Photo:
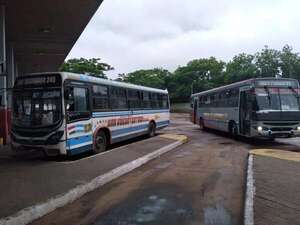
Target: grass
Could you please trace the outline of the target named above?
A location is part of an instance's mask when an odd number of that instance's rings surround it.
[[[186,103],[177,103],[171,104],[171,112],[176,113],[190,113],[191,109],[190,107],[190,103],[188,102],[184,102]]]

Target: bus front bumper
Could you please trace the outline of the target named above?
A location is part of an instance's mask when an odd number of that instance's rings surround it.
[[[278,138],[283,137],[281,138],[292,137],[299,137],[300,135],[300,124],[299,126],[287,127],[276,126],[276,127],[257,126],[253,127],[251,132],[253,137],[254,136],[260,138]]]
[[[57,144],[57,146],[51,146],[27,145],[22,144],[12,141],[11,144],[11,149],[16,153],[22,153],[20,152],[26,153],[24,152],[39,151],[43,152],[48,156],[57,156],[61,154],[60,148]]]

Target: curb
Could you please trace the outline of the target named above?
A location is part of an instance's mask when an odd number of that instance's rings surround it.
[[[50,199],[45,202],[41,203],[35,205],[21,210],[15,214],[11,216],[4,218],[0,219],[0,225],[24,225],[30,223],[39,218],[53,211],[58,208],[62,207],[72,202],[81,197],[85,194],[94,190],[110,182],[119,177],[128,173],[137,168],[158,157],[166,153],[187,142],[187,137],[182,135],[178,135],[177,141],[139,158],[121,166],[114,169],[107,173],[101,175],[95,178],[86,184],[80,185],[72,189],[65,193]],[[173,139],[175,139],[173,135]]]
[[[254,184],[253,167],[253,154],[250,153],[249,157],[248,158],[247,178],[246,192],[246,196],[244,210],[244,225],[253,225],[254,223],[254,200],[255,188]]]

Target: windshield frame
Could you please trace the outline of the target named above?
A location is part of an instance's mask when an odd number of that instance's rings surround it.
[[[56,127],[62,123],[64,117],[63,115],[64,111],[63,102],[63,96],[62,87],[42,87],[38,88],[15,88],[13,89],[12,108],[12,118],[13,118],[12,122],[12,126],[17,128],[28,129],[32,129],[51,128]],[[15,118],[15,110],[16,105],[15,103],[17,94],[15,93],[22,92],[29,92],[32,96],[34,92],[45,92],[49,91],[58,91],[59,93],[59,97],[57,97],[59,100],[59,104],[57,109],[59,113],[57,114],[59,115],[57,121],[54,121],[54,123],[50,125],[39,125],[35,126],[31,124],[33,123],[31,121],[29,126],[22,125],[15,123],[14,117]],[[31,107],[33,107],[33,98],[31,97]],[[34,116],[31,113],[30,117]],[[56,99],[54,98],[48,98],[51,99]]]
[[[295,89],[291,89],[290,87],[258,87],[260,88],[255,88],[255,109],[258,113],[269,112],[296,112],[300,111],[299,91],[298,87],[296,92]],[[282,99],[284,95],[289,95],[291,98],[292,96],[296,99],[298,108],[297,110],[293,109],[288,110],[284,109],[283,110],[283,106]],[[258,101],[259,94],[264,95],[268,100],[269,107],[262,107],[268,109],[259,109],[263,106]],[[286,94],[282,93],[282,91],[290,91],[290,93]],[[275,103],[278,105],[277,106],[273,104]],[[276,100],[275,102],[273,101]]]

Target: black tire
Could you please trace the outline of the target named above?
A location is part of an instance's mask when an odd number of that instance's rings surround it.
[[[107,137],[104,131],[100,130],[95,138],[95,141],[93,149],[93,152],[96,154],[101,153],[106,151],[107,147]]]
[[[238,139],[238,128],[235,122],[233,122],[230,127],[230,136],[235,139]]]
[[[156,126],[154,122],[150,122],[148,130],[148,137],[154,137],[156,134]]]
[[[199,123],[200,130],[205,131],[206,129],[206,127],[205,127],[203,118],[200,118]]]

